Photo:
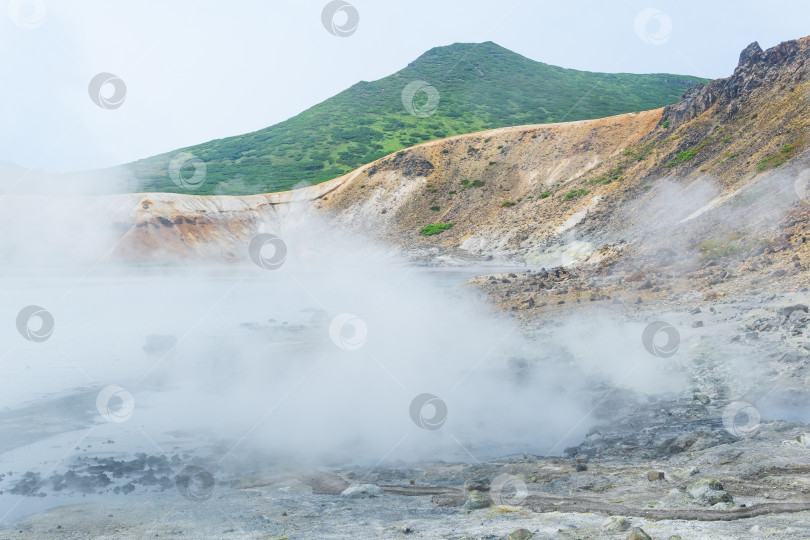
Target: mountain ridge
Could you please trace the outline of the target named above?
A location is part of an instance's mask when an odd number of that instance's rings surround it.
[[[429,142],[394,153],[331,181],[298,190],[245,197],[204,197],[174,194],[132,194],[123,207],[133,209],[120,219],[130,257],[149,257],[162,248],[181,257],[218,257],[226,250],[228,261],[243,258],[245,238],[258,229],[278,230],[289,203],[296,202],[316,210],[332,223],[400,248],[413,259],[425,262],[484,262],[491,260],[514,264],[535,264],[579,237],[596,246],[620,242],[624,236],[639,233],[641,209],[655,201],[653,196],[666,186],[682,183],[714,193],[705,203],[722,209],[773,173],[795,175],[797,167],[807,166],[810,80],[806,38],[778,46],[794,52],[789,55],[763,55],[753,67],[740,66],[731,77],[717,80],[694,91],[672,107],[593,120],[501,128]],[[429,224],[450,222],[456,225],[436,236],[422,236],[419,231]],[[694,117],[677,120],[673,115],[707,96]],[[689,229],[692,247],[699,245],[709,231]]]
[[[665,74],[648,75],[597,73],[561,68],[532,60],[489,41],[479,44],[458,43],[430,49],[400,71],[376,81],[362,81],[291,118],[258,131],[215,140],[144,159],[113,169],[125,172],[134,191],[161,191],[204,194],[243,194],[276,191],[332,179],[395,151],[429,140],[499,127],[601,117],[663,106],[676,101],[687,88],[704,80],[696,77]],[[181,153],[187,153],[206,164],[205,180],[191,189],[170,175],[170,164]],[[402,102],[402,91],[413,81],[426,81],[436,92],[437,104],[427,103],[425,85],[413,95],[416,114],[410,114]],[[181,162],[180,175],[191,176],[196,170],[192,163]]]

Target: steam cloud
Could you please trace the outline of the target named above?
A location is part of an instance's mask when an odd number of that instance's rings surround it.
[[[244,263],[229,266],[183,265],[132,266],[105,256],[120,235],[97,209],[121,204],[116,197],[11,196],[3,198],[8,233],[0,243],[8,262],[2,287],[9,299],[2,315],[11,322],[25,305],[43,306],[54,318],[55,328],[45,343],[26,342],[9,352],[3,364],[9,369],[1,388],[12,406],[85,387],[97,391],[114,384],[131,394],[134,405],[122,423],[94,419],[104,434],[137,444],[119,451],[142,449],[144,433],[161,445],[213,446],[225,460],[256,452],[282,459],[375,463],[385,460],[449,459],[471,461],[517,452],[556,453],[578,442],[597,418],[607,413],[592,389],[602,383],[649,395],[679,395],[689,386],[677,362],[689,362],[691,335],[685,331],[680,352],[672,359],[654,357],[641,340],[647,321],[619,323],[609,307],[581,310],[541,329],[540,336],[526,337],[511,318],[498,316],[448,271],[414,268],[385,248],[335,229],[300,201],[256,231],[283,240],[285,252],[280,265],[256,265],[249,259],[250,236],[244,240]],[[698,209],[712,201],[719,191],[708,185],[690,192],[665,183],[648,195],[669,204],[669,224],[676,229]],[[739,208],[726,204],[699,217],[729,224],[740,223]],[[774,217],[796,201],[774,204],[783,192],[769,190],[763,180],[758,188]],[[147,336],[176,336],[164,350],[148,351]],[[6,341],[22,341],[13,322],[0,331]],[[686,251],[681,237],[669,234],[673,246]],[[415,399],[431,395],[413,412]]]

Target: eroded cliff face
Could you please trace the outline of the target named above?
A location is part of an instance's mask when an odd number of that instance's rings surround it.
[[[732,77],[689,90],[682,100],[667,108],[588,121],[505,128],[430,142],[393,154],[335,180],[290,192],[241,197],[147,194],[111,197],[108,207],[122,234],[115,253],[126,258],[174,257],[225,260],[244,259],[248,242],[256,232],[279,230],[290,216],[310,212],[346,230],[385,242],[422,261],[532,263],[550,261],[575,243],[598,247],[640,237],[661,218],[660,197],[681,197],[680,189],[697,196],[703,217],[734,203],[735,195],[763,180],[790,183],[791,190],[808,163],[810,112],[810,37],[762,51],[755,42],[744,50]],[[708,233],[706,222],[688,220],[682,233],[696,246]],[[454,223],[439,235],[423,236],[419,230],[433,223]]]
[[[741,52],[738,65],[731,77],[713,81],[709,84],[697,86],[687,90],[683,98],[676,104],[666,107],[662,120],[678,125],[693,119],[715,105],[718,113],[726,120],[732,120],[744,102],[756,97],[757,90],[763,86],[772,86],[781,81],[784,84],[799,84],[807,79],[808,72],[807,55],[810,39],[805,38],[782,43],[764,52],[757,42],[753,42]]]
[[[128,261],[172,259],[186,259],[216,262],[235,262],[247,258],[246,246],[257,232],[278,231],[291,213],[307,212],[312,200],[334,188],[329,182],[300,190],[248,196],[200,196],[165,193],[118,195],[105,196],[96,201],[91,211],[105,215],[119,233],[113,251],[116,257]]]

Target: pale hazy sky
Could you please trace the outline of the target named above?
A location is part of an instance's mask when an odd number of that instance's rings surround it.
[[[741,49],[756,39],[763,48],[810,34],[810,0],[794,0],[775,4],[761,1],[621,0],[614,1],[470,0],[350,0],[360,17],[355,33],[343,38],[328,33],[320,19],[327,0],[1,0],[8,8],[0,12],[0,117],[2,121],[0,160],[52,171],[66,171],[109,166],[209,140],[256,130],[286,119],[361,80],[375,80],[400,69],[431,47],[460,42],[492,41],[532,59],[569,68],[610,72],[669,72],[715,78],[731,74]],[[114,73],[127,85],[124,101],[116,108],[105,109],[92,102],[88,92],[89,82],[100,72]],[[343,24],[345,15],[338,14],[335,22]]]

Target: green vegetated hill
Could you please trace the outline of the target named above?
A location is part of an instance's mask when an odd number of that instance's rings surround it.
[[[192,191],[197,194],[248,194],[286,190],[303,183],[313,184],[332,179],[394,151],[426,141],[498,127],[589,119],[659,107],[676,102],[688,87],[706,81],[696,77],[665,74],[646,75],[594,73],[561,68],[531,60],[490,42],[478,44],[457,44],[431,49],[399,72],[374,82],[361,82],[290,119],[256,132],[217,140],[163,154],[125,165],[139,191],[190,192],[168,173],[171,159],[186,151],[206,164],[205,180]],[[414,115],[403,104],[403,89],[414,81],[424,81],[435,89],[421,89],[413,95]],[[181,178],[191,177],[194,167],[188,163],[180,171]]]

